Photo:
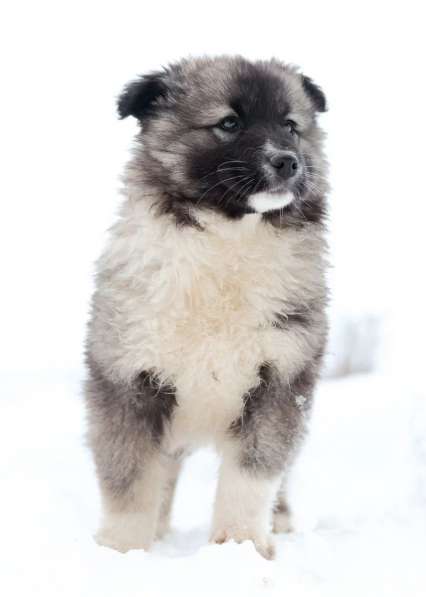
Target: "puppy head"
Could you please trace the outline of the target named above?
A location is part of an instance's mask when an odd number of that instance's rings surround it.
[[[201,209],[206,208],[215,209],[230,217],[240,217],[246,213],[259,212],[303,213],[307,205],[319,204],[324,193],[324,162],[322,154],[322,135],[315,115],[326,110],[326,101],[322,90],[296,69],[274,60],[250,62],[240,57],[221,57],[184,60],[162,71],[143,76],[126,87],[118,102],[119,115],[124,118],[132,114],[142,125],[141,135],[142,149],[137,167],[142,170],[144,179],[166,196],[171,210],[189,202]],[[315,207],[312,213],[319,213]]]

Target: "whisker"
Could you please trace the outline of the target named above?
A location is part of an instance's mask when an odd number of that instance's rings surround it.
[[[243,164],[247,164],[248,162],[245,160],[230,160],[220,163],[218,167],[216,168],[219,168],[228,164],[237,163]]]
[[[246,179],[247,181],[247,176],[240,180],[239,180],[230,187],[227,190],[224,194],[220,199],[219,202],[222,202],[227,194],[234,188],[240,184],[243,184],[244,186]]]
[[[240,178],[244,178],[245,175],[241,174],[222,180],[218,181],[217,183],[210,187],[202,194],[197,202],[197,204],[201,202],[201,201],[205,196],[206,194],[210,193],[213,189],[222,184],[231,180],[239,179]]]
[[[247,193],[247,189],[250,189],[250,187],[255,180],[254,176],[253,176],[245,183],[237,194],[236,197],[237,198],[243,195],[243,193]]]
[[[235,199],[238,199],[240,195],[241,194],[242,194],[247,186],[250,186],[254,179],[254,175],[252,175],[245,182],[244,180],[239,183],[240,184],[242,184],[242,186],[240,190],[236,192]],[[226,205],[228,205],[230,200],[231,200],[231,197],[230,197],[225,204]]]
[[[216,171],[216,172],[233,171],[243,170],[248,171],[249,169],[249,168],[239,166],[241,167],[218,168]]]

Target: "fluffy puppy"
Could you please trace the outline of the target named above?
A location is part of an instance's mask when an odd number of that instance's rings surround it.
[[[275,60],[250,62],[240,57],[188,59],[129,83],[118,101],[120,117],[134,116],[141,123],[132,158],[125,172],[125,202],[97,268],[97,280],[87,341],[88,380],[86,390],[90,444],[94,454],[105,516],[97,538],[99,543],[124,551],[135,548],[147,548],[167,531],[174,489],[183,456],[202,444],[213,443],[222,457],[211,536],[215,542],[252,540],[263,557],[274,557],[270,527],[279,532],[289,528],[289,513],[285,497],[285,478],[302,439],[326,339],[325,232],[325,163],[317,114],[327,108],[322,90],[295,68]]]

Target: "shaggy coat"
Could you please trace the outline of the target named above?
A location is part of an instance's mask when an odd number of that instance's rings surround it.
[[[120,117],[132,115],[142,124],[125,177],[125,201],[99,264],[87,341],[89,440],[94,454],[104,507],[104,519],[97,537],[100,543],[124,551],[134,548],[147,548],[168,529],[173,493],[182,458],[199,445],[213,443],[222,457],[212,531],[213,542],[250,539],[265,558],[274,556],[269,523],[278,532],[289,527],[284,480],[303,436],[326,339],[325,232],[325,163],[322,152],[323,136],[317,124],[317,113],[326,110],[323,92],[296,69],[275,61],[250,63],[242,58],[189,59],[129,84],[118,101]]]

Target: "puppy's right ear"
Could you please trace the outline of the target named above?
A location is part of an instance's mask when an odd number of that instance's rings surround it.
[[[305,92],[308,96],[313,104],[315,110],[319,112],[327,112],[327,101],[323,91],[319,86],[315,84],[311,78],[304,75],[302,75],[302,84]]]
[[[132,116],[140,120],[154,113],[160,98],[165,98],[167,94],[168,90],[165,80],[166,72],[157,72],[142,76],[138,79],[128,84],[118,99],[118,113],[121,119]]]

